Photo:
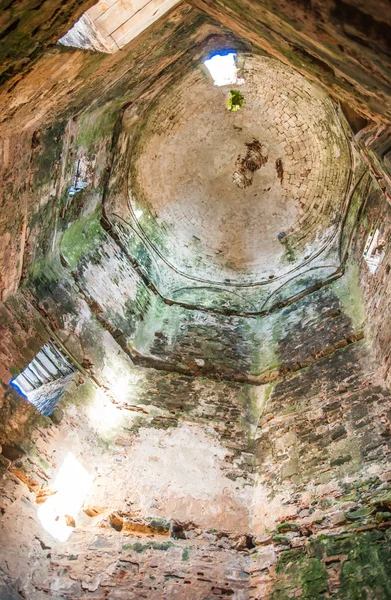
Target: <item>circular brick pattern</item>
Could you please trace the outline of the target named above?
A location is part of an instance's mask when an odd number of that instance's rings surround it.
[[[175,268],[185,274],[212,281],[230,280],[241,284],[264,281],[286,273],[320,251],[335,230],[339,221],[349,179],[350,157],[347,140],[334,105],[324,93],[291,69],[272,59],[246,57],[243,86],[215,87],[206,71],[198,69],[190,73],[157,100],[149,112],[133,156],[130,185],[131,206],[142,230],[157,250]],[[227,110],[231,88],[239,89],[244,98],[243,108],[235,112]]]

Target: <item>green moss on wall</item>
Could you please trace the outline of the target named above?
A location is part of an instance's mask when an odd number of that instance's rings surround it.
[[[347,267],[344,277],[339,279],[333,283],[331,287],[338,297],[344,313],[350,318],[355,329],[360,331],[366,319],[362,290],[360,286],[359,269],[359,265],[355,264]]]
[[[64,232],[60,246],[61,253],[71,268],[75,268],[80,258],[93,250],[99,242],[104,239],[105,233],[100,224],[100,212],[96,211],[89,215],[81,217]]]
[[[305,549],[289,550],[282,553],[276,567],[276,582],[271,596],[271,600],[284,600],[298,596],[303,599],[312,600],[323,598],[334,598],[340,600],[366,600],[370,598],[378,600],[389,600],[391,587],[391,537],[387,531],[374,530],[360,533],[348,533],[332,536],[321,536],[307,545]]]
[[[48,254],[33,263],[30,268],[30,275],[32,280],[44,279],[48,282],[52,282],[59,281],[61,278],[63,273],[63,269],[58,256],[49,252]]]
[[[190,557],[189,550],[188,548],[184,548],[182,552],[182,561],[188,561]]]
[[[140,554],[147,550],[151,550],[166,551],[175,546],[171,541],[158,542],[150,541],[144,544],[140,542],[131,543],[123,545],[122,550],[130,550]]]
[[[85,148],[90,149],[100,140],[102,140],[106,137],[111,136],[118,114],[118,106],[108,105],[110,106],[85,114],[80,121],[77,137],[77,146],[82,146]]]
[[[282,260],[283,263],[288,264],[294,263],[296,260],[296,256],[293,248],[289,241],[290,240],[287,240],[284,245],[285,246],[284,253]]]
[[[274,590],[271,596],[271,600],[287,600],[295,595],[300,594],[301,600],[315,600],[323,597],[328,588],[327,581],[327,572],[324,563],[318,558],[314,557],[310,557],[303,551],[288,551],[282,553],[281,558],[276,567],[277,579]]]

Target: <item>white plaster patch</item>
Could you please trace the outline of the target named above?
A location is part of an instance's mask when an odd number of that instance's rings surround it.
[[[212,437],[208,436],[202,428],[196,425],[183,424],[178,427],[167,431],[143,428],[138,439],[128,454],[127,461],[129,468],[127,483],[133,499],[139,504],[145,514],[155,514],[159,512],[167,518],[176,518],[182,520],[190,520],[200,525],[242,531],[248,530],[248,518],[246,505],[249,506],[250,495],[237,479],[234,483],[224,475],[224,461],[228,451]]]

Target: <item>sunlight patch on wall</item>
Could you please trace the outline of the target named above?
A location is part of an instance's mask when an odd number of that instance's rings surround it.
[[[45,530],[57,540],[62,542],[67,540],[70,536],[75,525],[76,519],[91,486],[93,478],[75,457],[72,453],[68,453],[51,489],[54,493],[47,499],[45,503],[38,508],[37,514]]]
[[[110,439],[113,433],[120,428],[124,421],[124,414],[120,407],[112,402],[107,396],[97,389],[93,401],[86,409],[87,414],[90,424],[99,436],[105,439]],[[118,377],[117,387],[114,386],[110,388],[111,393],[114,395],[122,393],[122,397],[125,389],[124,382]]]

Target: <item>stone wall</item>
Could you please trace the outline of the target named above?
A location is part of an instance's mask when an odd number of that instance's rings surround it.
[[[250,518],[252,467],[251,442],[262,403],[262,390],[171,375],[144,369],[131,371],[132,384],[121,390],[115,403],[90,381],[76,375],[58,407],[64,417],[56,425],[47,418],[29,429],[29,446],[12,461],[1,483],[1,538],[4,542],[1,561],[8,577],[18,592],[32,600],[44,598],[104,598],[108,589],[114,598],[153,597],[157,594],[193,594],[199,598],[223,592],[241,598],[249,577],[246,567],[248,547],[252,547]],[[73,500],[86,479],[90,485],[80,507],[72,508]],[[55,504],[62,494],[59,477],[66,478],[67,504]],[[64,531],[71,534],[68,541],[56,540]],[[71,472],[63,472],[70,463]]]
[[[357,582],[375,598],[387,598],[389,586],[390,543],[388,533],[390,525],[390,395],[376,375],[376,366],[365,344],[361,342],[321,361],[298,374],[283,378],[269,392],[269,397],[258,427],[257,444],[257,466],[258,480],[254,491],[253,530],[263,543],[260,556],[268,549],[276,569],[267,564],[255,574],[254,585],[257,590],[253,597],[278,599],[291,597],[314,598],[364,598],[367,592],[357,590]]]
[[[388,122],[390,115],[390,60],[389,55],[390,23],[386,2],[365,2],[306,1],[292,2],[281,0],[271,2],[256,2],[252,0],[234,0],[213,2],[208,0],[193,0],[194,4],[257,46],[303,73],[309,78],[322,84],[327,91],[366,118]]]
[[[115,56],[50,47],[89,3],[20,3],[6,7],[0,28],[5,50],[0,93],[2,130],[2,187],[0,239],[2,245],[0,327],[0,597],[31,600],[178,599],[210,600],[221,595],[237,600],[389,599],[391,583],[391,483],[390,460],[391,414],[389,383],[390,222],[388,162],[390,95],[388,12],[369,2],[272,2],[195,0],[180,5]],[[338,278],[322,287],[303,282],[304,293],[257,316],[225,310],[223,295],[211,308],[197,300],[192,307],[163,298],[136,252],[128,252],[109,221],[117,202],[128,207],[126,129],[143,120],[146,108],[214,50],[223,48],[274,56],[321,85],[341,106],[357,138],[352,144],[354,171],[350,200],[353,208],[342,217],[349,224],[340,239]],[[77,367],[52,418],[45,417],[8,385],[50,337],[68,352]],[[378,227],[387,245],[377,273],[371,274],[362,255],[369,232]],[[72,197],[68,194],[78,157],[91,165],[89,187]]]
[[[38,411],[15,391],[9,387],[10,381],[22,371],[40,349],[49,340],[49,335],[40,317],[22,296],[11,297],[6,304],[0,304],[0,449],[0,470],[8,468],[10,454],[23,452],[22,447],[28,443],[31,428],[40,418]]]
[[[390,379],[389,369],[390,365],[389,360],[391,345],[391,338],[388,324],[391,296],[390,284],[391,280],[390,275],[391,249],[390,241],[391,225],[391,206],[386,200],[382,190],[379,186],[369,196],[360,220],[360,226],[356,244],[355,253],[356,259],[360,266],[360,279],[363,291],[367,317],[367,329],[373,340],[373,348],[381,366],[383,375],[388,383]],[[364,250],[369,234],[377,229],[380,231],[380,239],[385,240],[384,255],[375,273],[371,273],[363,255]]]
[[[3,562],[8,580],[20,594],[32,600],[70,598],[104,598],[108,591],[116,598],[153,598],[157,596],[201,599],[223,595],[242,600],[254,598],[286,599],[294,594],[305,599],[355,597],[357,579],[377,592],[375,598],[388,598],[390,547],[388,536],[391,515],[389,455],[390,417],[390,393],[383,387],[367,344],[361,340],[296,373],[287,375],[268,386],[250,386],[199,379],[130,366],[126,383],[118,381],[115,399],[86,377],[76,375],[59,405],[61,420],[55,422],[45,419],[29,426],[29,444],[12,460],[1,483],[1,537],[5,541]],[[71,460],[71,478],[65,484],[73,495],[73,482],[87,480],[91,483],[79,508],[55,503],[60,495],[58,475]],[[53,523],[59,525],[71,536],[62,542],[53,537]]]
[[[41,56],[49,45],[54,45],[59,39],[73,24],[83,12],[93,4],[93,0],[86,1],[78,0],[73,0],[69,2],[49,1],[38,2],[34,0],[24,0],[20,2],[3,2],[1,9],[0,39],[2,40],[2,47],[0,53],[1,68],[0,77],[0,85],[12,79],[16,82],[24,75]]]

